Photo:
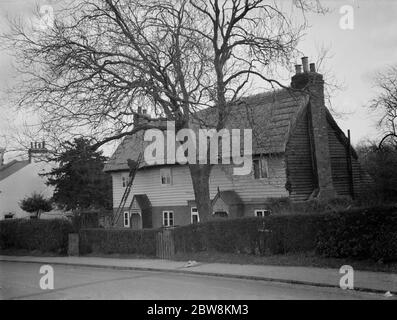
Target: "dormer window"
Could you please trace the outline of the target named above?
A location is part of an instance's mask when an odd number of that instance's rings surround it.
[[[164,168],[160,169],[160,177],[161,185],[171,185],[172,183],[172,181],[171,168]]]

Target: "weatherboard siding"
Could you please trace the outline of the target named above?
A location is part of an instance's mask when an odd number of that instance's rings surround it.
[[[211,173],[210,180],[210,194],[212,200],[215,196],[218,189],[223,190],[235,190],[244,202],[253,202],[265,199],[271,197],[276,197],[289,196],[285,188],[285,165],[282,157],[271,157],[269,160],[269,178],[261,180],[255,180],[252,173],[245,176],[234,176],[230,165],[226,166],[214,166]],[[137,172],[127,204],[131,202],[134,194],[146,194],[151,202],[152,207],[165,206],[186,206],[189,200],[194,200],[194,193],[189,168],[186,166],[172,166],[172,185],[165,186],[160,184],[160,167],[145,168]],[[113,187],[113,207],[118,207],[125,189],[122,185],[122,175],[128,176],[127,172],[116,172],[112,173]]]
[[[308,199],[316,187],[312,157],[311,145],[309,133],[309,122],[307,108],[298,119],[295,127],[291,135],[286,148],[286,156],[288,167],[287,171],[288,173],[288,179],[290,191],[290,198],[295,201],[304,201]]]

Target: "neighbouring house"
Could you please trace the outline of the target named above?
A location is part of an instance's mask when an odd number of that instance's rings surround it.
[[[233,106],[228,118],[226,128],[233,129],[251,128],[253,140],[253,169],[249,175],[236,176],[232,174],[232,165],[213,165],[210,178],[210,195],[213,200],[213,217],[263,216],[269,213],[268,199],[288,196],[293,201],[304,201],[315,198],[326,199],[339,196],[356,197],[363,193],[370,181],[368,175],[361,169],[356,152],[350,145],[349,139],[339,127],[324,103],[324,83],[323,76],[316,72],[314,64],[308,64],[307,58],[302,58],[302,65],[296,65],[296,74],[292,77],[291,88],[296,90],[287,89],[250,96]],[[135,229],[177,225],[184,225],[201,221],[194,199],[194,194],[188,165],[149,165],[143,161],[136,174],[129,197],[117,220],[117,225]],[[104,168],[112,175],[114,212],[116,212],[128,183],[129,175],[127,159],[135,160],[149,143],[143,141],[143,132],[125,138],[118,147]],[[212,110],[204,110],[201,116],[210,120],[217,116]],[[134,121],[145,121],[145,114]]]
[[[31,196],[33,192],[41,194],[47,198],[52,197],[53,192],[53,188],[45,184],[45,177],[40,176],[40,174],[48,172],[55,164],[41,161],[42,158],[47,152],[44,142],[31,143],[31,147],[28,151],[28,160],[13,160],[5,164],[3,160],[5,149],[1,149],[0,176],[0,220],[16,218],[29,218],[31,214],[22,210],[19,205],[19,202],[26,197]],[[42,214],[41,218],[58,218],[65,216],[60,210],[54,210],[50,212]]]

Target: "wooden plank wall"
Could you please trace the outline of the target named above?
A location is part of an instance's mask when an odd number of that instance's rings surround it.
[[[287,177],[290,190],[290,198],[294,201],[303,201],[309,198],[315,188],[315,178],[313,172],[313,167],[310,142],[309,129],[308,112],[306,109],[299,118],[289,140],[286,151],[287,173]]]
[[[331,158],[331,164],[332,176],[334,187],[338,195],[343,196],[350,196],[350,178],[348,165],[347,150],[347,145],[338,138],[337,134],[332,126],[327,122],[328,135],[328,139]]]

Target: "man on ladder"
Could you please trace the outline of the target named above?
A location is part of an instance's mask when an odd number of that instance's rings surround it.
[[[137,161],[131,160],[132,159],[127,159],[127,163],[130,169],[129,174],[128,185],[127,183],[126,189],[123,195],[118,208],[112,219],[112,226],[118,225],[117,224],[117,223],[121,214],[121,213],[124,208],[129,196],[135,176],[141,162],[142,158],[142,153],[140,153],[138,157]]]

